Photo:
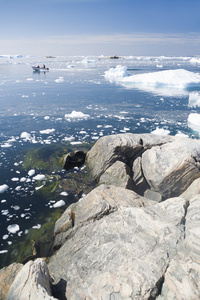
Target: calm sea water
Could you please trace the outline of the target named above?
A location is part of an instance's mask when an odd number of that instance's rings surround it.
[[[65,176],[70,180],[74,173],[84,172],[84,169],[77,169],[69,172],[63,171],[61,166],[57,166],[55,170],[42,165],[38,168],[34,167],[34,159],[43,159],[51,153],[58,151],[61,155],[65,148],[77,149],[87,142],[89,146],[102,136],[106,135],[126,132],[137,133],[149,133],[158,128],[169,131],[171,135],[181,133],[194,138],[199,138],[199,133],[189,128],[187,120],[190,113],[199,111],[198,107],[188,108],[188,102],[191,91],[184,90],[175,93],[166,87],[161,91],[155,88],[151,91],[143,86],[126,88],[115,82],[110,82],[104,78],[104,72],[119,65],[126,66],[131,75],[164,70],[183,69],[196,73],[200,73],[200,64],[190,57],[124,57],[120,59],[110,59],[94,57],[58,57],[54,58],[40,57],[17,57],[1,56],[0,61],[0,184],[1,189],[0,198],[0,267],[10,263],[17,251],[18,242],[26,239],[31,229],[37,231],[47,222],[52,214],[56,215],[57,211],[62,212],[71,202],[79,200],[83,195],[72,186],[61,187],[59,192],[48,191],[44,190],[59,177],[61,181]],[[39,65],[45,65],[50,68],[49,72],[33,72],[31,65]],[[61,199],[65,202],[65,206],[59,207],[52,206]],[[37,175],[46,176],[46,180],[38,180],[33,178]],[[35,175],[27,173],[34,168]],[[2,190],[5,185],[9,186],[6,190]]]

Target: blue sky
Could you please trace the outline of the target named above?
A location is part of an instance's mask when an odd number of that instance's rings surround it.
[[[47,55],[160,55],[200,55],[200,0],[25,0],[0,0],[0,26],[1,30],[0,37],[0,54]]]

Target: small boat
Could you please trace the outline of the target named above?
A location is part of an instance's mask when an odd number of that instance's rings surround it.
[[[38,67],[32,66],[32,69],[35,71],[40,71],[38,72],[43,71],[49,71],[49,68],[43,67],[36,66]]]

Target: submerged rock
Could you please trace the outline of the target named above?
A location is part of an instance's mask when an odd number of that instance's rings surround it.
[[[83,151],[78,150],[80,151],[71,152],[66,155],[64,159],[64,169],[67,170],[73,169],[75,167],[81,167],[85,162],[86,153]]]

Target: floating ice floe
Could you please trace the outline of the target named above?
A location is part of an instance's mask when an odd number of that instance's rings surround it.
[[[65,205],[65,201],[61,200],[58,201],[54,204],[53,205],[54,208],[57,208]]]
[[[198,131],[196,132],[200,133],[200,114],[196,113],[191,113],[188,117],[188,126],[195,131]]]
[[[170,131],[166,129],[157,127],[156,128],[155,130],[151,132],[152,134],[161,135],[169,135],[170,133]]]
[[[52,128],[52,129],[41,130],[40,133],[41,134],[50,134],[54,132],[56,130]]]
[[[14,177],[11,179],[13,182],[18,181],[19,181],[19,178],[15,177]]]
[[[27,141],[31,139],[31,135],[30,134],[26,132],[22,132],[20,136],[20,138],[21,138],[26,141]]]
[[[31,227],[34,229],[40,229],[41,228],[41,224],[37,224],[37,225]]]
[[[8,250],[2,250],[1,249],[0,254],[3,254],[8,252]]]
[[[35,175],[35,171],[36,170],[32,169],[28,171],[28,174],[31,178],[31,176]]]
[[[197,92],[192,92],[189,94],[189,98],[188,107],[193,107],[200,106],[200,94]]]
[[[8,185],[4,184],[2,185],[0,185],[0,194],[3,193],[9,188]]]
[[[82,113],[83,112],[73,110],[71,114],[65,114],[65,118],[72,119],[86,119],[90,117],[90,115]]]
[[[106,79],[112,82],[115,81],[120,80],[121,78],[129,76],[131,74],[127,71],[127,67],[125,66],[118,65],[118,66],[115,67],[117,68],[111,68],[107,71],[105,71],[104,75]]]
[[[18,224],[11,224],[13,225],[9,225],[7,228],[7,229],[10,233],[14,234],[18,231],[20,230],[20,229]]]
[[[1,147],[4,148],[8,148],[13,146],[9,143],[4,143],[6,144],[2,144]]]
[[[59,77],[58,79],[54,80],[56,83],[60,83],[64,82],[64,77]]]
[[[65,191],[64,191],[59,194],[63,196],[68,196],[68,193]]]
[[[148,92],[152,92],[159,95],[175,96],[182,95],[187,95],[188,93],[187,89],[191,88],[200,87],[200,74],[188,71],[184,69],[167,70],[155,72],[146,73],[138,74],[130,76],[127,76],[122,73],[121,77],[119,71],[116,67],[115,69],[111,68],[105,75],[105,78],[112,82],[115,78],[116,81],[122,85],[127,88],[137,88]]]
[[[45,180],[46,178],[46,176],[42,174],[39,174],[35,176],[34,175],[33,180],[41,181],[39,180]]]

